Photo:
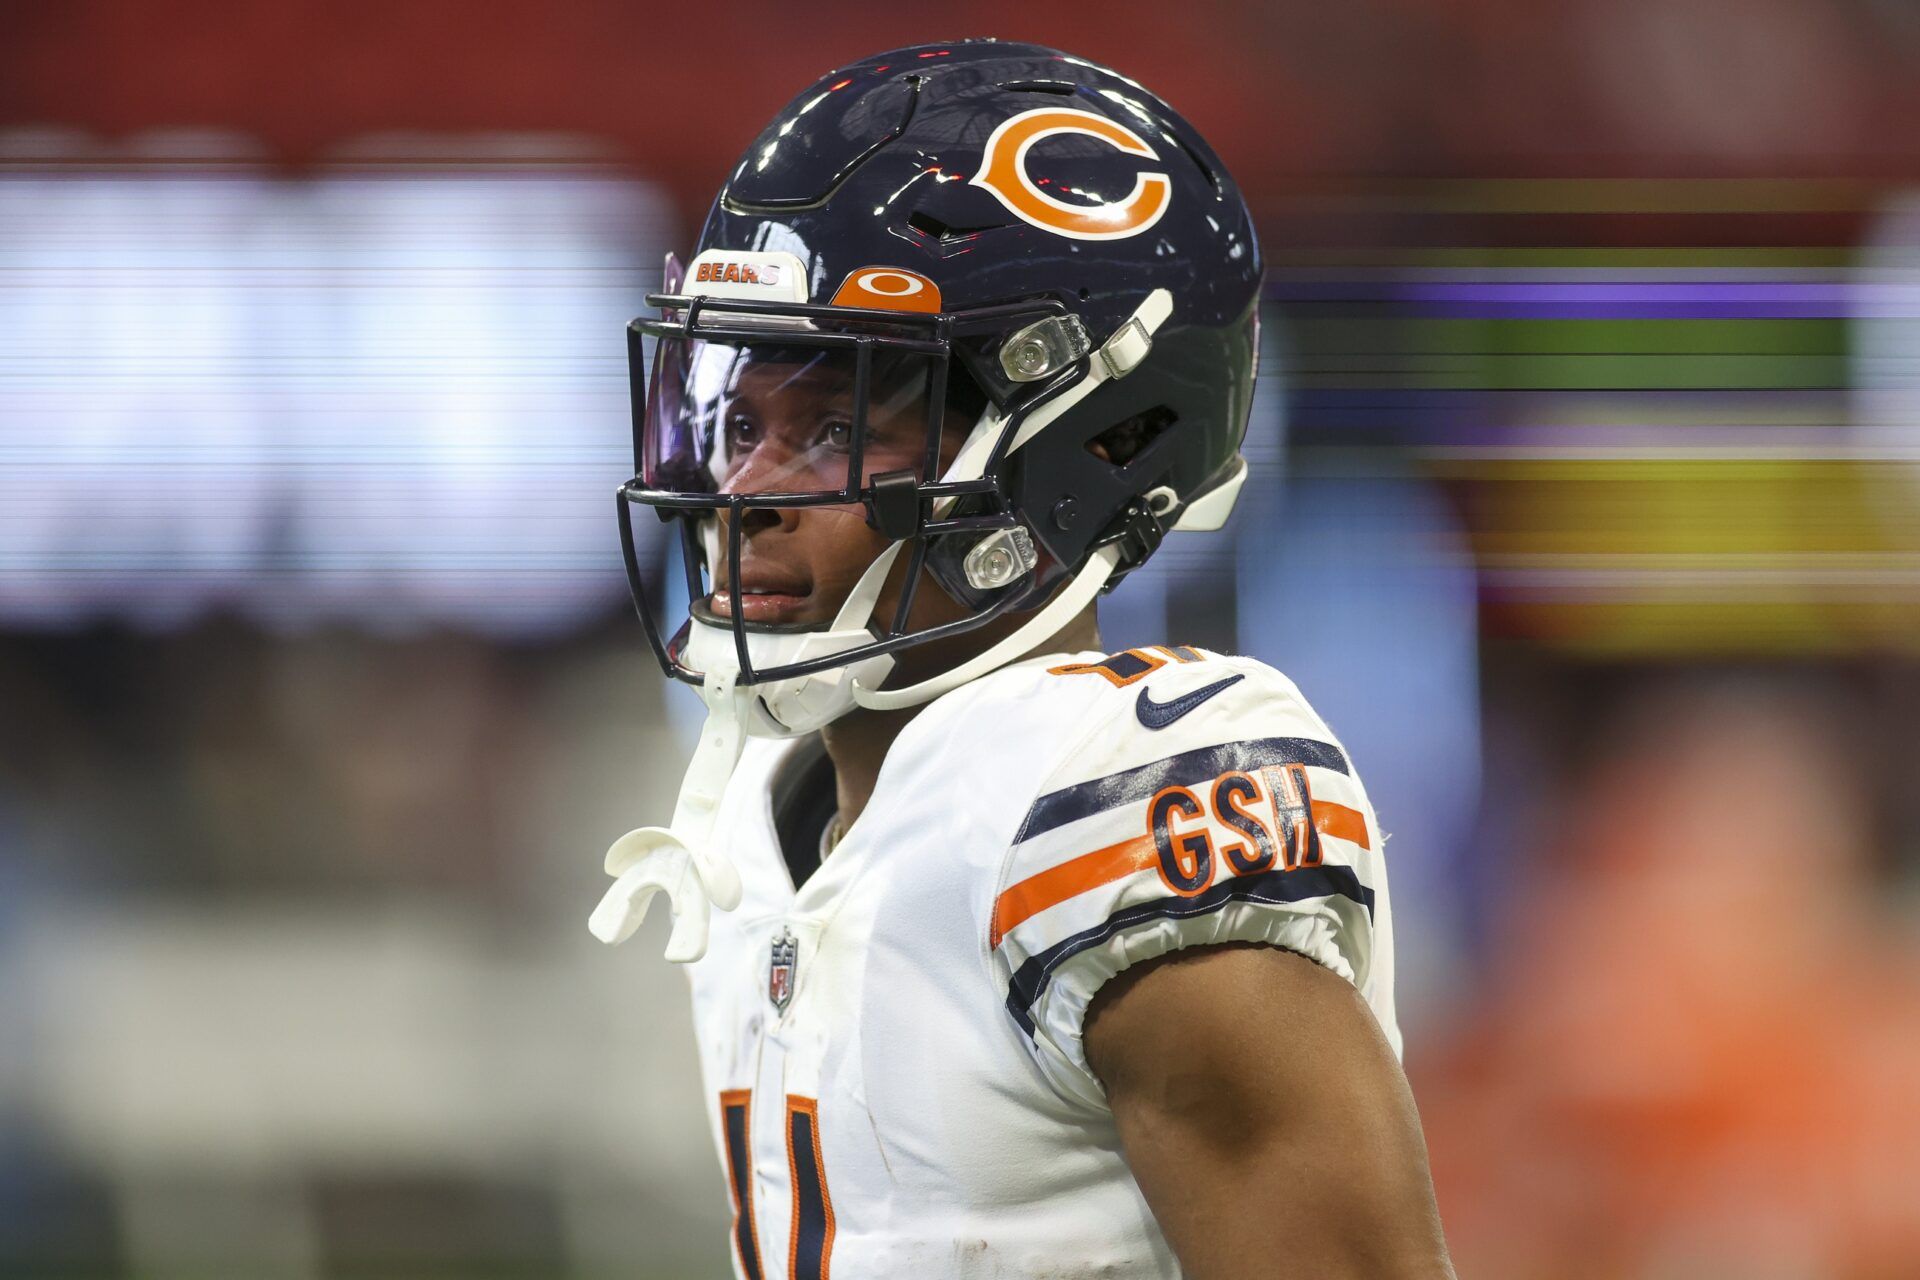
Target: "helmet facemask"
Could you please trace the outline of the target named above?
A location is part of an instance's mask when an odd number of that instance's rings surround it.
[[[968,371],[983,357],[970,335],[996,336],[1061,310],[1046,301],[985,309],[972,314],[909,314],[700,296],[656,295],[661,317],[630,325],[638,474],[618,495],[628,574],[650,640],[668,675],[707,687],[709,672],[758,694],[757,731],[781,734],[810,731],[853,706],[853,684],[878,689],[901,649],[971,631],[1040,598],[1058,577],[1058,566],[1042,562],[994,477],[1012,435],[1007,408],[988,401]],[[794,566],[755,564],[752,530],[793,510],[864,522],[886,541],[856,583],[792,582]],[[634,502],[678,524],[691,617],[670,639],[654,619],[631,533]],[[968,612],[958,620],[913,627],[913,604],[930,576]],[[843,597],[831,610],[796,600],[778,589],[792,585]],[[1055,387],[1039,383],[1021,407],[1042,402]],[[887,610],[875,610],[889,579],[898,584]],[[1052,381],[1063,387],[1074,378],[1070,368]]]

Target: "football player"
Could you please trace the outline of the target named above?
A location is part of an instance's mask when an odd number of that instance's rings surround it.
[[[589,923],[605,942],[630,937],[657,892],[673,911],[668,957],[687,964],[712,1131],[731,1192],[733,1264],[745,1280],[1008,1276],[1425,1277],[1450,1275],[1417,1117],[1400,1066],[1383,836],[1352,761],[1291,681],[1263,663],[1171,643],[1107,654],[1099,645],[1093,604],[1175,531],[1219,528],[1247,473],[1239,451],[1253,391],[1261,262],[1247,208],[1219,159],[1185,120],[1132,80],[1076,57],[1024,44],[966,41],[885,52],[829,74],[779,113],[732,171],[685,266],[671,259],[655,313],[630,325],[638,474],[618,494],[627,568],[647,634],[668,675],[697,686],[709,712],[670,825],[628,833],[606,855],[614,883]],[[672,632],[655,621],[633,534],[636,505],[676,527],[692,615]]]

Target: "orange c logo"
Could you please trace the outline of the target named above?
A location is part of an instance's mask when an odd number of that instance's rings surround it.
[[[968,181],[987,190],[1021,220],[1047,231],[1074,239],[1101,240],[1126,238],[1144,232],[1158,221],[1169,203],[1171,184],[1166,174],[1139,172],[1133,191],[1119,202],[1089,205],[1068,203],[1043,192],[1026,171],[1028,149],[1044,138],[1063,133],[1083,134],[1105,141],[1123,153],[1156,160],[1158,156],[1136,132],[1102,115],[1074,108],[1050,107],[1025,111],[999,124],[987,140],[980,171]]]

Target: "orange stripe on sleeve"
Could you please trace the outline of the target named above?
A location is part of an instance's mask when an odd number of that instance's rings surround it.
[[[1355,809],[1329,801],[1313,800],[1312,805],[1315,825],[1323,836],[1331,836],[1347,840],[1370,850],[1370,838],[1363,814]]]
[[[1100,886],[1155,865],[1158,855],[1151,837],[1145,834],[1080,856],[1033,875],[1004,891],[996,902],[990,934],[991,945],[997,947],[1005,933],[1041,911]]]
[[[1074,858],[1025,879],[1005,890],[996,901],[990,931],[990,945],[997,948],[1007,933],[1036,914],[1093,889],[1155,865],[1158,855],[1151,835],[1144,834]],[[1344,839],[1366,848],[1371,847],[1364,815],[1352,808],[1329,801],[1313,800],[1314,822],[1322,834]]]

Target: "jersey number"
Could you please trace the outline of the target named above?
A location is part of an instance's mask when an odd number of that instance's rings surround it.
[[[1047,674],[1058,675],[1094,674],[1100,676],[1116,687],[1128,686],[1162,668],[1170,660],[1180,663],[1194,663],[1204,661],[1205,655],[1187,646],[1160,645],[1149,648],[1127,650],[1104,658],[1097,663],[1071,663],[1049,668]]]
[[[793,1198],[788,1272],[792,1280],[828,1280],[835,1222],[822,1159],[816,1099],[787,1094],[786,1137]],[[752,1166],[750,1150],[750,1090],[731,1090],[720,1094],[728,1180],[734,1213],[732,1237],[746,1280],[764,1280],[752,1201]]]

